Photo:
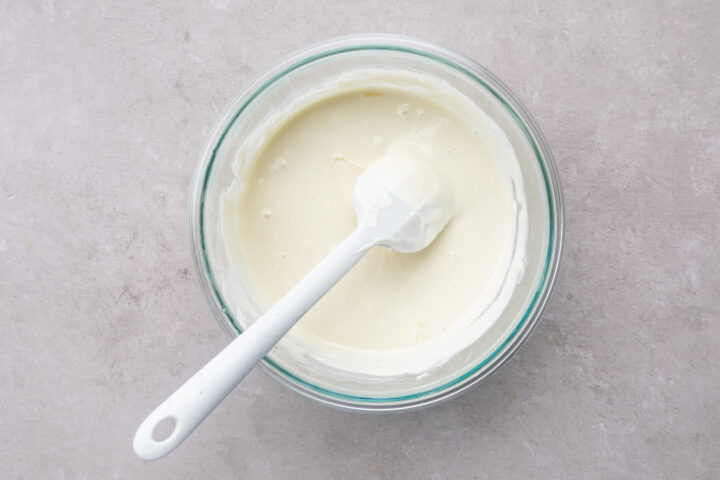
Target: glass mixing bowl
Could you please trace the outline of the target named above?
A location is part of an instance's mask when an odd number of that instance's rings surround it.
[[[269,71],[253,84],[233,103],[219,122],[207,145],[195,175],[191,199],[191,231],[196,269],[203,290],[214,315],[222,327],[234,337],[262,313],[251,297],[241,275],[231,267],[225,250],[220,223],[220,198],[234,178],[232,167],[235,152],[257,126],[272,113],[282,109],[302,94],[315,88],[328,78],[351,70],[388,68],[420,72],[444,80],[478,104],[505,132],[519,160],[526,192],[529,223],[527,265],[508,305],[487,333],[470,346],[456,353],[448,362],[424,375],[395,378],[390,382],[344,375],[296,359],[275,348],[263,361],[262,366],[272,377],[301,394],[325,404],[356,411],[384,412],[409,410],[431,405],[461,393],[490,375],[506,362],[531,333],[549,299],[559,266],[563,240],[563,212],[560,186],[550,150],[531,116],[505,86],[483,67],[460,55],[416,39],[385,35],[362,35],[332,39],[309,47],[291,56]]]

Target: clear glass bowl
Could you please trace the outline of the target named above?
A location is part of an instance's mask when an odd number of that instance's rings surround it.
[[[526,270],[508,305],[490,330],[473,344],[455,355],[444,365],[427,375],[396,378],[390,383],[336,375],[274,351],[265,358],[262,366],[272,377],[301,394],[325,404],[356,411],[386,412],[410,410],[430,405],[459,394],[497,370],[518,348],[532,331],[549,299],[559,266],[563,240],[563,212],[560,186],[550,150],[531,116],[505,86],[483,67],[458,54],[416,39],[385,35],[362,35],[332,39],[309,47],[291,56],[270,70],[252,85],[233,103],[219,122],[207,145],[195,175],[191,200],[191,230],[196,270],[210,307],[221,326],[233,336],[241,333],[243,324],[250,324],[261,314],[238,273],[231,268],[224,248],[219,215],[220,197],[234,177],[231,166],[236,149],[265,118],[330,77],[360,68],[382,68],[403,69],[435,76],[449,83],[481,106],[505,132],[515,151],[521,167],[528,205],[529,234]]]

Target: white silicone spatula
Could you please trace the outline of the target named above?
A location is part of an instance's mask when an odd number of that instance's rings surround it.
[[[450,202],[428,161],[428,152],[413,142],[403,142],[392,146],[386,155],[372,164],[359,178],[354,186],[353,197],[358,221],[356,230],[334,249],[279,301],[152,412],[139,427],[134,438],[134,450],[139,457],[146,460],[158,459],[171,452],[193,431],[306,312],[374,246],[379,245],[389,247],[399,252],[412,253],[428,246],[451,218]],[[164,440],[154,440],[153,432],[161,422],[174,424],[172,432]]]

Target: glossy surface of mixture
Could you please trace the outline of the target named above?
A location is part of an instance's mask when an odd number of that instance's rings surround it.
[[[522,222],[522,186],[512,149],[499,128],[480,110],[447,86],[424,84],[422,78],[382,75],[324,91],[267,126],[258,148],[238,151],[235,185],[226,194],[223,207],[223,227],[228,256],[250,285],[254,298],[266,307],[277,300],[334,246],[353,231],[357,223],[352,201],[353,185],[362,171],[400,142],[412,142],[424,148],[433,167],[452,196],[453,219],[429,247],[415,254],[397,253],[388,248],[374,247],[291,331],[288,338],[296,348],[338,368],[373,373],[389,370],[423,372],[486,330],[522,270],[525,228]],[[423,89],[399,88],[398,83],[410,81]]]

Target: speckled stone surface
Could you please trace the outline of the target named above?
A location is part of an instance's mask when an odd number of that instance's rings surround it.
[[[134,2],[6,2],[0,2],[0,475],[3,479],[149,479],[246,478],[341,479],[394,478],[515,479],[712,479],[720,474],[720,60],[720,7],[717,2],[441,2],[419,1],[281,2]],[[131,439],[140,421],[161,400],[229,340],[211,317],[196,281],[189,248],[187,202],[190,179],[201,149],[221,110],[257,76],[290,51],[330,35],[383,30],[424,38],[471,56],[502,78],[534,114],[553,149],[564,188],[567,221],[566,252],[554,298],[531,340],[498,374],[459,399],[416,413],[378,417],[332,411],[288,391],[261,372],[253,373],[177,452],[160,462],[142,463],[132,452]]]

